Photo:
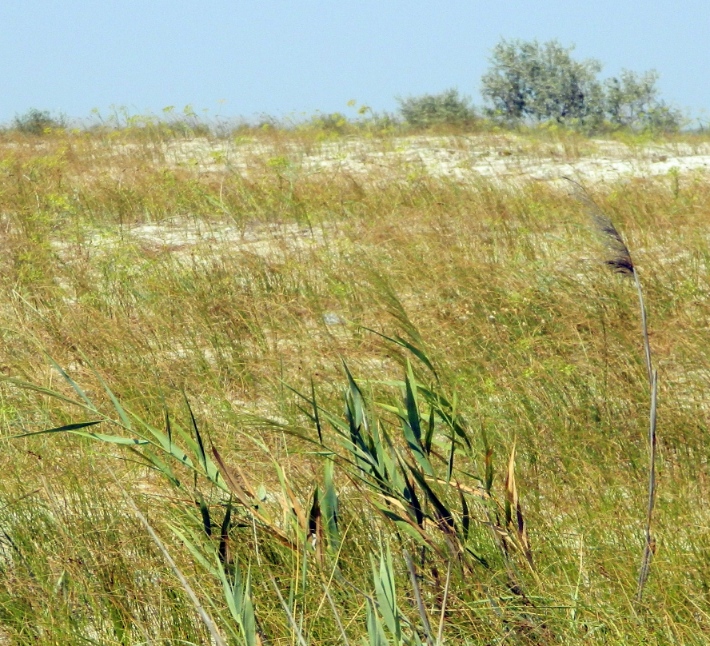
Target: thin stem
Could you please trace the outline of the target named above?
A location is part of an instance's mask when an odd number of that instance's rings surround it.
[[[298,641],[301,646],[308,646],[294,617],[284,599],[280,591],[275,579],[271,573],[269,573],[270,580],[285,613]]]
[[[405,549],[404,554],[406,563],[410,576],[417,606],[418,611],[427,637],[427,644],[430,646],[434,646],[433,638],[429,621],[423,601],[420,588],[417,579],[416,571],[414,565],[408,552]]]
[[[644,345],[645,359],[649,384],[652,385],[652,372],[653,374],[651,351],[647,323],[647,317],[644,299],[639,277],[638,272],[634,269],[633,274],[636,288],[639,300],[643,341]]]
[[[652,557],[655,550],[655,541],[651,533],[651,528],[656,492],[656,458],[657,438],[656,434],[657,404],[657,371],[653,369],[647,322],[646,309],[639,277],[635,268],[633,273],[639,301],[646,366],[651,392],[649,428],[649,476],[647,514],[645,529],[645,541],[643,555],[639,573],[636,599],[639,603],[642,599],[643,591],[649,575]]]
[[[436,645],[441,646],[443,643],[443,632],[447,601],[450,583],[452,564],[449,560],[447,571],[447,574],[443,598],[442,601],[439,625],[437,635]]]
[[[330,594],[328,588],[324,586],[325,595],[330,605],[338,627],[340,631],[344,646],[349,646],[349,642],[347,638],[347,635],[340,619],[339,614]]]
[[[157,547],[161,552],[175,575],[184,589],[211,636],[213,641],[216,646],[226,646],[226,643],[218,631],[212,619],[206,612],[186,578],[176,564],[166,547],[128,493],[122,485],[114,473],[111,470],[111,474],[122,492],[127,503],[132,509],[136,517],[144,527]]]
[[[657,388],[657,370],[652,373],[651,407],[650,411],[649,438],[650,463],[649,470],[648,501],[644,551],[639,575],[636,599],[638,603],[642,600],[643,592],[649,573],[651,560],[655,550],[655,540],[651,533],[651,526],[653,510],[655,505],[656,485],[656,474],[655,470],[657,439],[656,432]]]

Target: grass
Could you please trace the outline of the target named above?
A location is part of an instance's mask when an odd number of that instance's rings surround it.
[[[305,162],[320,138],[304,132],[251,132],[235,144],[245,150],[246,168],[234,157],[183,145],[173,134],[117,131],[22,137],[6,132],[0,142],[2,336],[0,412],[4,441],[0,466],[0,644],[209,644],[208,628],[175,571],[179,571],[226,643],[319,643],[702,644],[708,631],[709,534],[707,468],[708,183],[703,175],[676,174],[587,188],[625,238],[644,289],[658,383],[658,489],[653,524],[656,549],[641,602],[635,601],[647,513],[649,387],[634,282],[609,272],[582,205],[555,183],[464,181],[438,178],[405,159],[391,158],[375,176],[336,166],[317,172]],[[574,135],[556,152],[571,160],[586,157],[597,144]],[[542,155],[549,141],[533,136],[516,140],[512,155]],[[403,145],[387,135],[371,144],[386,153]],[[91,421],[101,424],[57,433],[32,433]],[[91,434],[136,439],[133,445],[97,440]],[[171,568],[146,523],[175,561]]]

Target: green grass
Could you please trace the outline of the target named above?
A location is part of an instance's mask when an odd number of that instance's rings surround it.
[[[710,628],[708,478],[708,232],[710,187],[705,177],[673,174],[589,189],[628,242],[644,288],[655,364],[659,371],[658,492],[653,528],[657,546],[642,604],[633,602],[644,543],[649,392],[633,281],[610,273],[582,206],[562,188],[540,182],[505,185],[437,179],[403,161],[372,177],[339,170],[312,173],[300,160],[319,143],[313,133],[253,132],[247,176],[229,164],[204,169],[197,160],[174,164],[167,148],[174,136],[99,131],[28,138],[6,133],[0,143],[2,335],[0,401],[3,441],[0,473],[0,644],[204,644],[211,639],[189,596],[125,496],[129,496],[159,536],[227,643],[311,644],[363,643],[436,643],[440,624],[445,644],[703,644]],[[150,442],[128,446],[65,433],[16,436],[100,419],[82,431]],[[596,143],[570,134],[561,153],[573,160],[588,155]],[[540,134],[516,142],[531,156],[550,142]],[[135,231],[150,224],[174,231],[168,242]],[[401,144],[385,136],[374,144],[387,151]]]

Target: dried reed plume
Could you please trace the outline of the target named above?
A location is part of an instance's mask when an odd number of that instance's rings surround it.
[[[647,315],[640,280],[629,250],[617,229],[589,195],[582,185],[572,179],[565,177],[572,184],[574,196],[584,205],[608,253],[605,263],[616,272],[633,278],[638,295],[647,374],[650,390],[649,437],[649,474],[647,515],[645,529],[645,542],[641,566],[639,572],[636,597],[637,602],[642,601],[643,591],[649,574],[651,561],[655,548],[655,540],[650,532],[656,493],[656,447],[657,371],[653,368],[647,322]]]

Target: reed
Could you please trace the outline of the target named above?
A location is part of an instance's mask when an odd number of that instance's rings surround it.
[[[657,440],[656,430],[657,410],[658,374],[653,366],[647,319],[647,312],[639,275],[628,248],[621,235],[608,217],[601,210],[581,185],[573,180],[566,178],[574,186],[576,194],[585,206],[608,251],[605,262],[614,272],[633,278],[638,298],[641,333],[650,392],[650,403],[648,441],[649,445],[648,492],[644,533],[645,537],[643,554],[638,577],[636,600],[641,603],[643,595],[643,591],[649,575],[652,556],[655,551],[655,540],[652,535],[651,528],[656,496],[656,462]]]

